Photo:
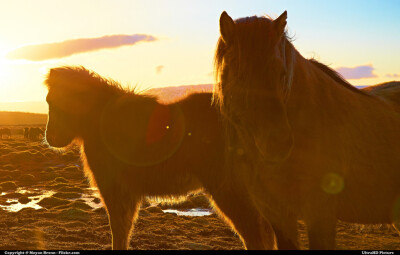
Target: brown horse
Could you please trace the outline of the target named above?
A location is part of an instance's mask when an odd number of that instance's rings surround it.
[[[248,189],[261,213],[283,232],[293,243],[297,242],[296,220],[302,219],[306,222],[310,249],[331,249],[335,248],[336,220],[359,223],[391,223],[400,221],[400,115],[390,102],[353,87],[328,67],[316,61],[303,58],[288,39],[285,33],[287,12],[275,20],[265,17],[250,17],[233,20],[223,11],[220,20],[220,36],[216,52],[217,85],[215,89],[215,100],[225,121],[229,146],[227,157],[238,173],[242,173]],[[245,150],[241,158],[234,153],[237,149]]]
[[[28,133],[27,131],[24,135],[24,138],[26,134],[31,141],[36,141],[40,140],[41,136],[45,135],[44,134],[44,130],[40,128],[36,127],[31,127],[30,129],[29,127]]]
[[[242,183],[241,176],[232,175],[224,170],[224,138],[218,112],[211,104],[212,93],[194,94],[172,104],[160,104],[155,98],[124,90],[117,83],[102,78],[98,75],[81,67],[64,67],[51,70],[45,83],[48,88],[49,119],[47,124],[46,137],[48,144],[55,147],[65,147],[74,142],[82,145],[81,153],[85,166],[85,171],[91,180],[91,184],[98,187],[108,213],[112,234],[112,249],[128,249],[132,225],[136,219],[142,197],[149,196],[167,198],[182,196],[189,192],[203,189],[209,196],[210,200],[219,213],[241,237],[246,249],[275,249],[276,245],[274,232],[252,203],[246,188]],[[294,247],[283,238],[278,244],[288,247]],[[275,230],[277,237],[281,237],[279,230]]]
[[[24,137],[25,139],[29,139],[29,132],[30,128],[29,127],[25,127],[23,130]]]
[[[11,130],[8,128],[1,128],[0,131],[0,138],[3,139],[3,135],[5,135],[9,140],[11,137]]]

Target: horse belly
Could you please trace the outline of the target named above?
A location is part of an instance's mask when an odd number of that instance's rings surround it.
[[[356,223],[367,224],[376,224],[391,223],[400,217],[399,213],[400,203],[400,193],[387,189],[382,190],[378,189],[363,189],[350,193],[344,191],[338,198],[337,209],[337,216],[339,220]]]

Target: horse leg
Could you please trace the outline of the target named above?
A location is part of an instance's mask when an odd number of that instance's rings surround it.
[[[396,230],[400,237],[400,221],[397,221],[393,223],[393,226],[395,230]]]
[[[298,240],[297,219],[295,216],[285,211],[272,212],[269,208],[271,208],[264,201],[260,201],[260,199],[256,199],[258,200],[254,200],[258,209],[264,217],[270,221],[275,232],[277,244],[277,248],[280,250],[298,250]]]
[[[309,250],[319,250],[326,249],[331,250],[335,249],[336,224],[336,219],[333,211],[322,210],[316,211],[312,215],[313,219],[306,219],[305,222],[306,222],[309,241]]]
[[[140,198],[138,197],[134,198],[128,194],[121,192],[117,187],[113,187],[115,188],[112,192],[102,195],[107,209],[112,235],[112,250],[127,250],[129,247],[130,232],[132,231],[133,223],[136,219],[140,205]]]
[[[297,222],[295,218],[285,218],[285,224],[273,224],[263,216],[257,211],[258,219],[259,232],[256,234],[243,231],[244,235],[243,234],[244,243],[246,244],[246,248],[250,250],[270,249],[287,250],[298,250],[297,235]],[[255,238],[253,237],[258,235],[259,235],[259,238]],[[273,219],[271,222],[275,222]],[[260,248],[260,243],[261,245],[262,248]]]
[[[263,217],[264,217],[270,221],[275,232],[277,244],[277,248],[280,250],[298,250],[298,241],[297,220],[296,216],[290,213],[286,209],[278,210],[273,210],[275,201],[271,199],[266,200],[264,196],[258,194],[265,194],[262,183],[257,183],[257,185],[249,184],[251,190],[253,202],[255,206]],[[269,200],[271,204],[268,204],[268,200]]]
[[[258,224],[259,232],[254,234],[255,233],[249,233],[243,227],[243,233],[242,237],[246,246],[248,250],[272,249],[285,250],[298,250],[297,237],[297,223],[294,219],[294,224],[288,220],[285,227],[280,227],[276,224],[271,224],[270,221],[265,219],[262,215],[257,212],[258,216]]]
[[[272,226],[275,231],[275,233],[277,241],[277,245],[279,250],[299,250],[298,245],[297,238],[298,234],[297,227],[297,219],[294,217],[285,217],[285,218],[284,222],[281,221],[280,227],[277,226],[273,224]],[[285,233],[283,231],[284,229]]]
[[[226,185],[222,187],[219,187],[218,192],[212,194],[212,199],[214,202],[214,206],[222,217],[239,235],[246,249],[253,250],[276,249],[276,244],[274,232],[269,222],[262,217],[255,208],[247,194],[247,191],[243,189],[240,190],[240,185],[233,187],[229,187],[232,185]]]

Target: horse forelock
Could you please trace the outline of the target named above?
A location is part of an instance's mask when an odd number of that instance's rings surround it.
[[[243,95],[241,99],[244,106],[254,103],[247,97],[252,93],[265,93],[264,89],[266,89],[264,84],[268,84],[271,76],[275,75],[270,67],[266,66],[268,62],[268,58],[272,58],[275,55],[280,59],[285,67],[286,74],[283,82],[277,85],[282,92],[284,100],[286,101],[290,92],[293,79],[294,67],[296,52],[287,35],[286,31],[281,38],[277,40],[273,35],[272,19],[268,17],[260,17],[254,16],[239,19],[235,21],[235,31],[232,45],[228,46],[224,40],[220,37],[217,44],[214,61],[215,78],[216,82],[214,89],[214,103],[220,106],[222,114],[226,111],[225,98],[235,94]],[[234,69],[233,75],[237,75],[241,73],[247,76],[244,80],[242,76],[243,86],[231,86],[225,77],[226,73],[224,71],[226,65],[233,65],[226,60],[233,48],[235,50],[234,54],[238,57],[235,67],[227,66]],[[253,79],[252,74],[255,69],[261,69],[264,74],[256,83],[260,83],[259,87],[253,88],[249,88],[247,84]],[[240,80],[237,78],[231,78],[235,81]],[[278,48],[278,55],[274,50]],[[260,56],[265,57],[260,60]],[[225,115],[230,115],[227,111]],[[229,105],[230,108],[235,106]]]

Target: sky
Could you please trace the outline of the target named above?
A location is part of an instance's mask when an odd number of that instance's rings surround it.
[[[141,90],[156,87],[203,84],[213,83],[213,59],[216,43],[219,36],[219,15],[225,10],[234,20],[241,17],[266,14],[277,18],[284,10],[288,12],[288,32],[294,39],[293,44],[302,55],[307,58],[313,57],[337,70],[354,85],[370,85],[393,80],[400,80],[400,0],[379,0],[325,1],[317,0],[248,0],[244,1],[212,0],[193,1],[185,0],[105,0],[70,0],[66,1],[46,0],[0,0],[0,102],[44,101],[47,91],[42,83],[49,68],[67,65],[81,65],[98,73],[103,76],[114,79],[126,86],[136,86]]]

